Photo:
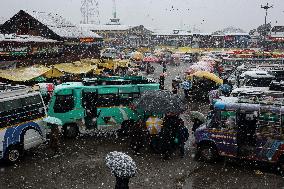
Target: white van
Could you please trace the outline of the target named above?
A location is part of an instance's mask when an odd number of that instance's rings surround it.
[[[38,92],[29,92],[28,88],[21,87],[17,89],[16,87],[10,88],[8,84],[6,87],[4,85],[4,90],[0,90],[0,154],[0,158],[12,163],[17,162],[25,150],[28,150],[32,148],[36,147],[45,142],[46,138],[46,125],[43,121],[43,118],[46,117],[46,108],[43,101],[41,94]]]

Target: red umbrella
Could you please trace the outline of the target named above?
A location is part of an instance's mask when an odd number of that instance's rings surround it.
[[[143,60],[143,62],[159,62],[159,58],[158,58],[154,56],[147,56],[149,57],[145,57]]]

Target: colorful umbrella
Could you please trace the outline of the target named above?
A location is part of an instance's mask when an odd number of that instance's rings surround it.
[[[137,51],[136,51],[131,54],[131,58],[137,61],[142,61],[144,57],[143,54]]]
[[[154,56],[149,56],[144,58],[143,57],[143,62],[159,62],[159,58],[158,58]]]
[[[146,127],[149,132],[151,135],[155,135],[160,133],[163,121],[160,118],[152,116],[148,118],[146,122]]]

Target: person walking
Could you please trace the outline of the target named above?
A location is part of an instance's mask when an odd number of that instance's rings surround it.
[[[50,126],[51,131],[50,142],[50,147],[53,151],[55,155],[59,153],[60,147],[60,132],[57,124],[51,123],[53,124],[49,124]]]
[[[160,89],[163,90],[165,89],[165,73],[161,73],[160,76],[159,81]]]
[[[178,92],[179,86],[179,82],[175,79],[173,79],[172,82],[172,90],[173,94],[177,94]]]
[[[145,146],[147,137],[147,132],[149,132],[145,129],[145,125],[142,119],[140,119],[132,126],[134,127],[130,128],[130,147],[134,152],[135,155],[140,155],[141,151],[140,150]]]
[[[183,120],[180,120],[178,132],[178,144],[180,151],[180,157],[183,158],[185,153],[185,142],[187,141],[189,137],[189,133],[187,127],[185,127],[184,122]]]
[[[220,98],[221,94],[221,92],[220,87],[219,89],[213,90],[210,91],[208,95],[209,97],[210,108],[214,108],[213,107],[215,100]]]
[[[223,95],[227,97],[229,96],[232,90],[232,87],[229,83],[227,79],[225,79],[224,78],[223,83],[220,87],[220,89]]]
[[[150,68],[151,70],[150,63],[148,61],[146,64],[146,73],[147,75],[150,74]]]
[[[188,99],[189,98],[189,94],[192,87],[192,85],[191,81],[187,80],[186,80],[182,82],[182,88],[184,91],[185,98]]]
[[[162,62],[163,69],[163,73],[165,73],[167,71],[166,62],[164,59]]]
[[[175,144],[175,140],[178,133],[179,124],[181,123],[181,118],[180,120],[179,115],[171,113],[167,113],[164,118],[163,122],[163,126],[161,130],[161,145],[163,156],[164,159],[166,160],[170,159],[174,149]]]

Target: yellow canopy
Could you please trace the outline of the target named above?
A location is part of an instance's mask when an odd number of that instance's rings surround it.
[[[222,84],[223,82],[223,80],[216,75],[210,72],[206,71],[198,71],[190,75],[190,77],[194,76],[196,77],[200,77],[200,78],[202,77],[213,81],[219,84]]]
[[[96,66],[89,63],[85,63],[78,61],[71,63],[63,63],[54,65],[54,67],[61,71],[65,73],[78,74],[84,74],[90,72],[95,69],[96,69]]]
[[[5,79],[13,81],[22,82],[31,80],[40,76],[48,76],[49,78],[52,77],[57,77],[62,75],[62,73],[57,70],[43,66],[39,65],[41,66],[35,66],[19,68],[6,70],[0,70],[0,77]]]
[[[145,56],[141,53],[137,51],[136,51],[132,53],[131,58],[138,61],[142,61],[144,57]]]
[[[64,75],[64,73],[53,67],[51,68],[50,69],[50,70],[44,73],[43,76],[47,78],[56,78],[60,77]]]

